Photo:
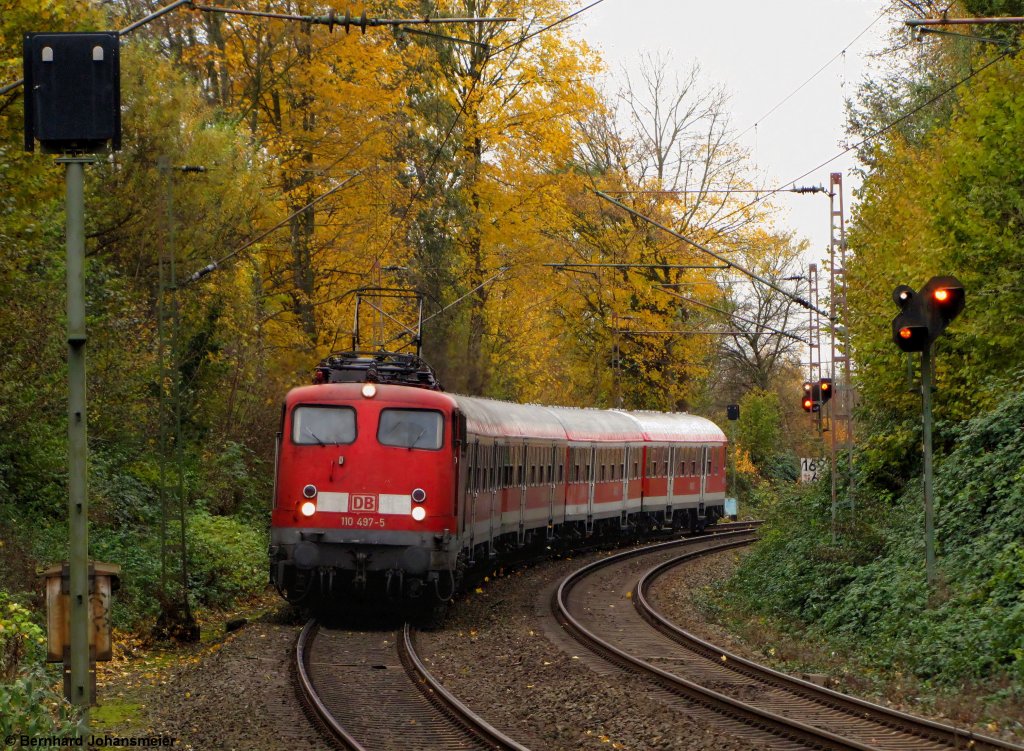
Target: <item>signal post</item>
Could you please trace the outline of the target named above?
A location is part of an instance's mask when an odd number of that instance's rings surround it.
[[[923,419],[923,454],[926,566],[927,583],[931,588],[935,582],[934,521],[932,453],[932,407],[933,345],[949,323],[958,316],[965,306],[965,291],[959,280],[952,276],[937,276],[931,278],[918,293],[906,285],[900,285],[893,291],[893,299],[901,312],[892,320],[892,340],[903,352],[921,352],[921,384]]]
[[[69,557],[67,591],[69,601],[67,610],[68,636],[63,657],[66,667],[65,693],[70,702],[83,708],[83,729],[88,727],[88,708],[95,700],[90,674],[90,569],[88,551],[86,360],[84,185],[84,165],[95,161],[93,154],[107,150],[109,143],[115,151],[120,148],[119,38],[115,32],[91,33],[31,33],[24,37],[25,105],[25,151],[33,152],[38,139],[44,152],[62,155],[56,160],[65,166],[66,187],[67,319],[69,405],[68,410]],[[53,620],[59,628],[61,618]]]

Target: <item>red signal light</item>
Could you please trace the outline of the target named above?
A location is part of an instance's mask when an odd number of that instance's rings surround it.
[[[940,288],[934,291],[934,297],[937,302],[943,303],[947,302],[950,298],[950,291],[945,288]]]
[[[810,399],[805,399],[803,402],[803,406],[805,410],[810,410],[813,405],[813,401]]]
[[[909,340],[913,335],[913,330],[909,327],[904,327],[899,330],[899,336],[905,340]]]

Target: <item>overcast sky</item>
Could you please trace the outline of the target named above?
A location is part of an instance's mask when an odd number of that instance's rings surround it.
[[[867,55],[881,48],[890,23],[879,15],[891,2],[870,0],[734,0],[724,3],[659,0],[606,0],[582,14],[576,32],[601,51],[614,78],[620,79],[623,66],[635,73],[641,53],[669,53],[682,72],[698,60],[705,85],[723,85],[730,94],[730,115],[735,132],[747,131],[739,141],[756,160],[768,187],[787,184],[843,150],[844,101],[866,73]],[[823,194],[800,195],[785,193],[776,202],[786,211],[778,223],[812,242],[807,260],[821,260],[827,253],[829,238],[829,202]],[[851,153],[797,181],[797,185],[828,185],[830,171],[843,173],[847,210],[852,200],[854,159]],[[764,116],[843,49],[847,51],[770,115]]]

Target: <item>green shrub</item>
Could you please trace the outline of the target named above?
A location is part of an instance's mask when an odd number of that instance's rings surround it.
[[[234,599],[255,594],[263,590],[267,583],[267,552],[268,539],[264,525],[257,526],[248,524],[236,518],[211,515],[205,512],[195,512],[189,516],[189,579],[192,592],[197,602],[212,607],[227,607]]]
[[[48,677],[43,666],[45,655],[45,634],[42,628],[31,620],[31,611],[10,598],[6,592],[0,592],[0,708],[0,737],[25,734],[33,737],[55,735],[68,738],[74,734],[78,717],[74,709],[50,685],[52,679]]]
[[[853,524],[841,498],[837,545],[832,540],[830,495],[827,481],[807,489],[783,483],[759,487],[757,505],[767,522],[761,542],[742,564],[727,591],[741,610],[800,624],[812,635],[850,646],[877,667],[906,670],[927,681],[953,686],[964,680],[1024,679],[1024,506],[1024,394],[1014,393],[995,409],[957,427],[943,426],[953,450],[936,461],[935,498],[938,585],[930,590],[925,575],[923,500],[920,479],[905,484],[902,495],[860,493]],[[857,480],[862,487],[872,487],[870,477]]]

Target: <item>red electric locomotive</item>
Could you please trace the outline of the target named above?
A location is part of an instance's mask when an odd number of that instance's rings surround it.
[[[713,422],[692,415],[522,405],[443,393],[423,361],[411,355],[343,353],[326,359],[317,370],[314,385],[296,388],[286,396],[278,448],[270,551],[271,579],[291,601],[323,604],[357,596],[419,602],[436,618],[461,586],[462,572],[475,563],[528,552],[567,547],[591,535],[626,535],[664,527],[699,529],[723,515],[725,488],[725,436]]]

